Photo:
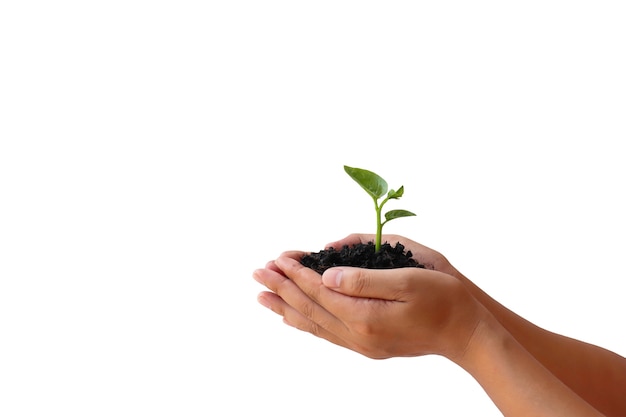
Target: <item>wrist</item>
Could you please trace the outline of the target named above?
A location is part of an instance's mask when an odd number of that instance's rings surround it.
[[[449,301],[452,308],[445,331],[441,332],[443,339],[441,346],[443,347],[439,353],[456,363],[460,363],[463,359],[477,334],[481,329],[484,324],[489,318],[490,314],[479,301],[474,298],[460,280],[455,280],[459,290],[453,293],[451,291]]]
[[[523,347],[493,315],[483,308],[484,313],[475,328],[462,355],[453,360],[476,379],[503,414],[507,416],[562,416],[601,416],[599,412],[561,381]]]

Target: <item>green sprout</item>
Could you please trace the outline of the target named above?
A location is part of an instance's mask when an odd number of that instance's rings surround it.
[[[376,232],[375,251],[377,252],[381,249],[382,230],[383,226],[389,221],[398,218],[412,216],[416,214],[406,210],[391,210],[385,213],[385,221],[381,220],[383,206],[391,199],[398,199],[404,194],[404,188],[402,185],[397,191],[392,189],[388,192],[388,184],[382,177],[370,171],[363,169],[350,167],[344,165],[344,169],[349,176],[355,181],[371,196],[374,201],[376,212]],[[379,203],[379,201],[386,193],[386,198]]]

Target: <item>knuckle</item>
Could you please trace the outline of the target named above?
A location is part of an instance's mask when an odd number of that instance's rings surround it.
[[[306,318],[296,312],[290,312],[290,313],[283,315],[285,323],[301,331],[307,332],[319,337],[320,332],[320,328],[317,324]]]
[[[414,289],[414,279],[403,279],[401,280],[396,280],[394,289],[395,295],[393,296],[397,299],[401,299],[404,295],[411,294]]]
[[[279,283],[277,283],[275,291],[278,295],[284,295],[293,284],[290,280],[286,279],[282,279]]]
[[[349,281],[349,286],[351,287],[349,290],[356,294],[360,294],[365,292],[369,288],[371,284],[371,278],[369,275],[368,270],[359,268],[353,279]]]
[[[362,337],[370,337],[376,333],[375,329],[371,322],[364,320],[359,320],[358,322],[354,323],[352,327],[357,334]]]
[[[314,322],[310,322],[309,325],[309,327],[307,331],[311,334],[317,337],[321,337],[321,326]]]
[[[297,322],[296,326],[299,330],[307,332],[315,336],[320,337],[321,337],[321,327],[316,323],[310,320],[306,319],[302,319]]]
[[[306,301],[301,303],[300,304],[298,311],[299,310],[301,314],[309,320],[312,320],[314,315],[314,308],[312,304],[312,303]]]
[[[302,331],[307,332],[313,335],[318,337],[322,337],[323,327],[319,324],[303,315],[297,313],[297,317],[289,320],[291,325]]]
[[[379,326],[377,324],[378,320],[376,318],[377,316],[375,312],[374,313],[368,305],[362,311],[359,317],[354,320],[350,323],[350,328],[357,334],[359,339],[365,338],[370,339],[377,336],[380,332]]]

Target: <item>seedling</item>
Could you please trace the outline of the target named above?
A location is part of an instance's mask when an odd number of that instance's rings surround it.
[[[363,169],[350,167],[344,165],[344,169],[349,176],[355,181],[371,196],[374,201],[376,212],[376,230],[375,251],[377,252],[381,249],[382,230],[383,226],[391,220],[402,217],[415,216],[415,214],[406,210],[391,210],[385,213],[385,221],[382,221],[382,208],[390,199],[398,199],[404,194],[404,188],[402,185],[397,191],[392,189],[388,191],[388,184],[383,178],[373,172]],[[386,193],[386,197],[379,203],[379,201]]]

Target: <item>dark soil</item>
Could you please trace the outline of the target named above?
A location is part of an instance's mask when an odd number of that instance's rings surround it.
[[[339,250],[332,248],[327,249],[317,252],[304,255],[301,260],[301,264],[312,269],[321,274],[328,268],[338,266],[348,266],[375,269],[386,269],[408,267],[413,267],[424,268],[425,266],[413,259],[411,251],[405,252],[404,246],[398,242],[395,247],[387,243],[382,244],[379,252],[375,252],[375,246],[373,242],[363,244],[359,244],[351,246],[344,246]]]

